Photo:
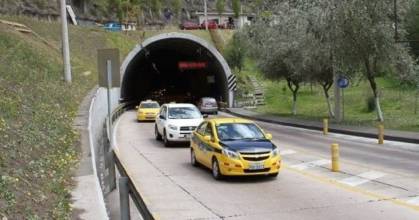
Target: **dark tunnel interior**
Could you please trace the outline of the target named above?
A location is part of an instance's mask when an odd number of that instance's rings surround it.
[[[157,41],[148,45],[137,53],[127,66],[123,78],[121,90],[121,97],[122,101],[139,101],[147,99],[157,100],[160,104],[170,102],[183,102],[196,103],[199,98],[204,97],[213,97],[220,101],[227,101],[228,97],[228,93],[226,75],[223,67],[218,59],[207,48],[196,42],[191,40],[180,38],[169,38]]]

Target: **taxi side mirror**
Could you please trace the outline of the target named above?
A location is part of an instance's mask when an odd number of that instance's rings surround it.
[[[205,142],[210,142],[212,140],[211,136],[207,135],[206,134],[203,138]]]
[[[269,140],[272,140],[273,136],[272,138],[272,134],[268,133],[266,135],[265,133],[265,138]]]

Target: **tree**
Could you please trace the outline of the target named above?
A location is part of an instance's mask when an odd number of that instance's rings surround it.
[[[367,1],[361,0],[337,0],[336,17],[337,15],[337,36],[338,40],[336,45],[339,49],[340,53],[337,54],[341,62],[348,66],[358,66],[362,68],[362,73],[369,83],[374,96],[378,120],[382,122],[384,119],[380,104],[380,94],[376,80],[376,77],[388,71],[399,74],[407,74],[412,71],[412,66],[410,57],[406,48],[402,45],[396,43],[394,39],[393,21],[388,15],[394,14],[392,1],[372,0]],[[399,10],[397,14],[401,15],[406,12],[410,5],[409,1],[398,1]]]
[[[237,19],[240,15],[241,11],[241,4],[240,0],[232,0],[232,7],[234,14],[234,15]]]
[[[225,0],[217,0],[216,3],[216,9],[218,14],[220,15],[224,12],[225,8]]]
[[[183,6],[183,0],[173,0],[172,2],[172,6],[174,14],[177,16],[179,16]]]
[[[238,69],[239,73],[242,70],[243,66],[246,49],[245,45],[243,43],[242,37],[239,33],[235,33],[230,43],[227,47],[225,51],[225,57],[230,67],[235,68],[233,69]]]

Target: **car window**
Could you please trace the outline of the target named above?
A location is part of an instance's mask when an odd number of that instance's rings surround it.
[[[145,102],[140,104],[140,108],[159,108],[159,104],[156,102]]]
[[[258,139],[265,139],[265,137],[262,131],[255,124],[249,123],[227,123],[225,124],[221,124],[216,127],[217,131],[218,138],[222,141],[235,140],[240,140],[247,139],[251,140]]]
[[[160,114],[161,116],[166,117],[166,106],[165,106],[161,108]]]
[[[197,131],[200,135],[204,135],[205,133],[205,131],[207,127],[207,122],[202,122],[204,123],[201,123],[197,129]]]
[[[171,119],[194,119],[201,118],[202,116],[199,111],[196,107],[172,107],[168,109],[168,118]]]
[[[207,135],[213,137],[213,133],[211,123],[208,123],[205,130],[205,134],[203,135]]]

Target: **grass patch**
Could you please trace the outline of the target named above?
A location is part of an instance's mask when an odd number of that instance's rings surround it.
[[[121,49],[122,59],[136,43],[135,36],[118,33],[111,33],[95,28],[85,28],[70,26],[70,40],[73,83],[69,85],[63,82],[63,78],[60,48],[60,23],[36,21],[25,17],[0,17],[3,19],[20,22],[26,25],[37,33],[40,37],[30,34],[22,34],[5,25],[0,25],[0,50],[3,54],[0,58],[0,196],[0,218],[6,217],[10,219],[69,219],[71,211],[70,203],[72,183],[71,176],[79,161],[79,136],[72,126],[75,117],[80,103],[89,90],[95,86],[97,81],[96,68],[96,50],[100,48],[117,47]],[[46,40],[48,44],[44,43],[41,39]]]
[[[299,92],[297,103],[297,116],[291,115],[292,101],[292,94],[288,89],[285,81],[274,82],[269,80],[264,79],[253,60],[246,59],[244,70],[240,73],[242,76],[254,76],[265,85],[265,91],[266,105],[258,108],[257,111],[263,113],[272,114],[285,117],[293,117],[301,119],[318,120],[328,116],[327,104],[322,89],[319,85],[304,84]],[[415,92],[414,88],[408,88],[400,86],[398,81],[389,77],[381,77],[376,80],[381,91],[381,105],[384,115],[386,128],[413,131],[419,131],[419,115],[414,114]],[[373,95],[367,81],[361,81],[359,82],[352,82],[349,88],[345,89],[344,93],[345,105],[345,111],[343,124],[362,126],[376,126],[376,111],[368,111],[367,99]],[[331,96],[333,96],[333,87],[330,91]],[[247,85],[238,85],[242,87]]]

